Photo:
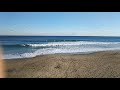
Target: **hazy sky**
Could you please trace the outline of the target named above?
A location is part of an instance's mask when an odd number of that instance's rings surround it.
[[[92,36],[120,36],[120,12],[0,12],[0,35],[69,35]]]

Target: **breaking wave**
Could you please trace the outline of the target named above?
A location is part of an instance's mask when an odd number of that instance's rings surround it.
[[[30,53],[29,52],[21,54],[6,54],[4,57],[4,59],[8,59],[19,58],[29,58],[41,55],[54,54],[62,53],[75,54],[85,54],[95,52],[101,51],[116,50],[120,50],[120,48],[80,48],[82,49],[78,48],[67,48],[61,49],[63,48],[56,48],[58,49],[54,48],[45,48],[47,49],[43,48],[45,49],[39,49],[34,52]]]
[[[11,54],[13,53],[6,54],[4,55],[4,59],[22,58],[27,58],[34,57],[40,55],[52,54],[63,53],[72,53],[70,54],[76,53],[80,53],[78,54],[83,53],[81,54],[86,53],[84,54],[88,53],[100,51],[115,50],[120,50],[120,42],[97,42],[82,41],[78,41],[74,42],[55,42],[41,43],[33,44],[35,43],[31,44],[21,44],[11,45],[7,45],[5,46],[10,46],[14,48],[17,47],[31,47],[27,49],[32,49],[32,47],[37,47],[39,48],[35,48],[35,51],[30,52],[25,50],[25,52],[23,53],[15,54],[17,53]],[[43,48],[40,48],[38,47],[42,47]],[[60,46],[58,47],[55,46]],[[46,47],[48,48],[45,48]]]
[[[80,41],[78,42],[52,42],[40,44],[39,43],[35,44],[22,44],[8,45],[3,45],[6,46],[19,46],[23,47],[28,46],[34,47],[38,47],[45,46],[43,47],[48,46],[65,46],[69,45],[67,46],[72,45],[72,46],[79,45],[108,45],[112,44],[110,45],[115,44],[120,44],[120,42],[88,42],[84,41]]]

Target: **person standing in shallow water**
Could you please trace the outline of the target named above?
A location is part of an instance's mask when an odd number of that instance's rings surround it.
[[[5,78],[6,76],[5,67],[5,63],[3,59],[2,58],[2,51],[0,47],[0,78]]]

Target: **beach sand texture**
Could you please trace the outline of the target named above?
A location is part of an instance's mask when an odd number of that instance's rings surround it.
[[[107,51],[105,52],[100,52],[89,54],[84,55],[66,54],[62,54],[46,55],[38,56],[33,58],[23,59],[6,60],[7,68],[7,77],[10,78],[120,78],[120,52],[118,51]]]

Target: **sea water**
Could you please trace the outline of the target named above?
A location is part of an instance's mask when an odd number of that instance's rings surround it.
[[[75,54],[84,54],[96,52],[100,51],[115,50],[120,50],[120,37],[101,36],[100,36],[0,36],[0,44],[2,45],[4,52],[4,59],[22,58],[27,58],[34,57],[39,55],[54,54],[60,53]]]

